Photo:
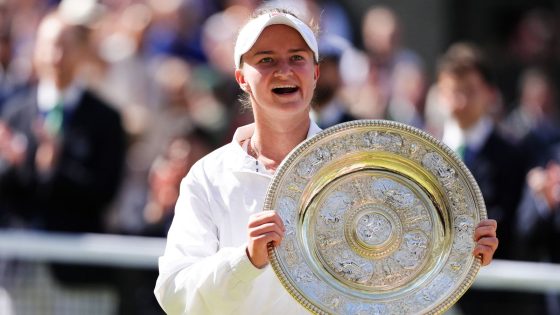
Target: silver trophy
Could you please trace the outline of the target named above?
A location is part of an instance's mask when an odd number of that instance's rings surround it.
[[[454,304],[471,285],[480,267],[480,260],[472,255],[475,244],[473,237],[474,230],[479,221],[487,216],[482,196],[474,178],[455,153],[425,132],[400,123],[378,120],[361,120],[342,124],[327,129],[304,142],[291,152],[278,169],[268,190],[264,208],[276,210],[283,220],[286,227],[285,238],[278,248],[269,248],[272,266],[280,281],[293,297],[311,312],[318,314],[440,314]]]

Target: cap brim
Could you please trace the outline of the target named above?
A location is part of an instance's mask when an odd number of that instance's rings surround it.
[[[240,67],[242,55],[249,51],[258,39],[266,27],[279,24],[288,26],[296,30],[302,37],[310,49],[313,51],[316,63],[318,60],[318,46],[317,41],[313,32],[306,24],[295,17],[291,15],[282,13],[271,13],[262,15],[252,20],[245,25],[240,32],[235,46],[234,55],[236,68]]]

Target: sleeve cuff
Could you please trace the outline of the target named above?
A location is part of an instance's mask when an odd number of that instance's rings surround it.
[[[246,253],[246,245],[237,248],[235,255],[233,255],[230,262],[230,266],[233,273],[239,280],[244,281],[248,281],[252,280],[263,273],[266,270],[266,266],[260,269],[254,266],[251,262]]]

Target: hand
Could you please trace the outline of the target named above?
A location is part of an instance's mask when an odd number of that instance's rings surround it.
[[[44,141],[39,144],[36,152],[35,161],[36,166],[38,171],[45,173],[49,172],[53,169],[56,164],[58,160],[60,148],[58,143],[55,141]]]
[[[35,164],[38,171],[44,173],[50,172],[54,167],[57,164],[61,147],[61,138],[48,132],[44,125],[43,126],[44,122],[39,119],[35,123],[34,128],[34,132],[36,136],[38,144],[37,150],[35,154]]]
[[[560,206],[560,164],[552,161],[547,164],[547,167],[537,167],[528,172],[527,179],[528,185],[533,192],[543,198],[546,202],[550,210],[553,211]]]
[[[485,219],[480,222],[477,226],[474,232],[474,239],[477,243],[473,251],[473,255],[481,257],[483,267],[484,266],[489,264],[492,260],[494,254],[498,246],[499,241],[496,234],[497,226],[497,222],[492,219]]]
[[[546,168],[546,180],[544,189],[543,193],[551,211],[555,211],[560,204],[560,164],[554,162],[550,162]]]
[[[27,150],[27,137],[20,133],[13,132],[10,127],[6,124],[0,120],[0,157],[9,163],[10,165],[17,166],[21,165],[24,161]]]
[[[268,251],[268,244],[271,243],[276,247],[280,244],[284,236],[285,228],[281,219],[275,211],[264,211],[252,215],[249,219],[248,226],[248,236],[247,255],[254,266],[258,268],[263,268],[269,262]]]

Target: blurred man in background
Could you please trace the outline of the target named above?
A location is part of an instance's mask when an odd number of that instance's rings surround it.
[[[38,29],[33,61],[37,77],[37,83],[10,98],[4,106],[0,124],[0,200],[2,207],[21,219],[23,225],[55,231],[74,232],[103,232],[105,211],[120,184],[125,148],[125,138],[119,114],[85,87],[79,77],[80,69],[88,55],[88,30],[85,26],[76,24],[58,12],[47,14]],[[91,269],[57,265],[53,270],[57,279],[68,284],[81,284],[102,281],[106,276],[104,271],[95,272]]]
[[[515,108],[506,118],[503,122],[502,127],[510,137],[519,143],[522,147],[529,160],[530,166],[542,165],[545,151],[550,145],[560,140],[560,132],[558,114],[558,105],[556,101],[556,97],[555,84],[552,77],[544,68],[536,67],[529,67],[523,71],[522,75],[519,80],[519,97]]]
[[[440,99],[440,104],[450,115],[449,120],[444,123],[442,140],[461,157],[476,179],[484,198],[489,218],[497,220],[499,226],[500,248],[496,253],[497,258],[512,259],[514,245],[512,240],[513,224],[525,173],[525,162],[517,148],[499,133],[489,113],[497,100],[498,92],[495,86],[487,63],[478,47],[467,43],[458,43],[451,46],[441,59],[438,66],[437,89]],[[483,292],[470,289],[458,303],[465,314],[532,314],[526,307],[530,307],[522,294],[506,292]]]
[[[351,44],[343,38],[335,35],[325,35],[319,39],[319,51],[321,56],[320,65],[322,74],[318,80],[316,86],[310,114],[312,119],[323,129],[330,127],[334,125],[356,119],[349,111],[346,101],[341,95],[341,89],[344,84],[341,74],[340,67],[340,60],[345,51],[352,48]]]

